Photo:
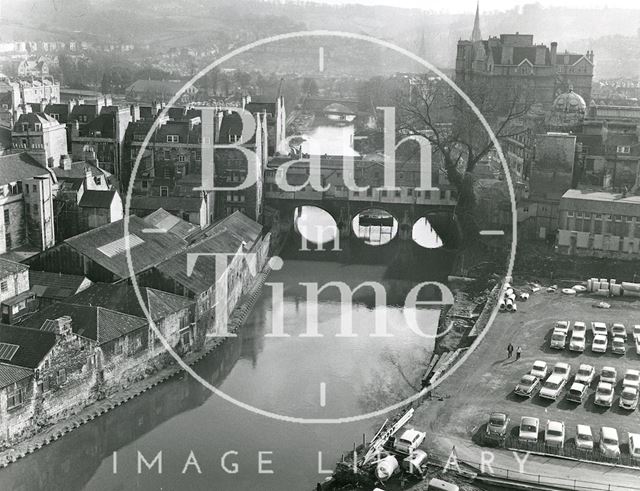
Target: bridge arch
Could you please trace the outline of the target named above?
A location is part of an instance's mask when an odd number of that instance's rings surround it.
[[[356,237],[368,245],[375,246],[381,246],[389,243],[397,237],[399,228],[399,223],[396,217],[392,214],[380,207],[371,207],[357,213],[351,220],[352,231]]]

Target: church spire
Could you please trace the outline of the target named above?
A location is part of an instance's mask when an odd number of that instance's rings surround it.
[[[474,25],[471,37],[471,41],[475,42],[483,40],[482,39],[480,28],[479,5],[479,0],[478,0],[477,5],[477,7],[475,17]]]

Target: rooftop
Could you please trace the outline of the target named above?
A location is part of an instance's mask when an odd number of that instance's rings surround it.
[[[111,205],[117,193],[115,190],[85,190],[81,198],[79,204],[80,207],[98,208],[110,208]]]
[[[20,153],[0,156],[0,185],[17,182],[37,176],[45,175],[49,177],[49,172],[38,164],[39,163],[27,153]]]
[[[49,352],[55,344],[56,337],[54,333],[0,324],[0,362],[6,364],[32,369],[36,368],[43,359]]]
[[[161,208],[160,208],[144,218],[144,221],[148,223],[152,226],[167,231],[184,239],[186,237],[199,230],[197,226],[180,218]]]
[[[29,269],[29,267],[21,263],[2,258],[0,258],[0,277],[5,278],[3,277],[25,271]]]
[[[37,297],[41,297],[61,300],[71,296],[79,291],[83,284],[90,285],[92,282],[83,276],[40,271],[29,270],[29,280],[31,288],[35,293]]]

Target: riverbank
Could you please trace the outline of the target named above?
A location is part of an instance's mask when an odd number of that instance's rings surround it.
[[[107,399],[99,400],[70,415],[65,419],[47,427],[30,437],[0,452],[0,467],[4,468],[17,461],[58,440],[74,430],[117,408],[134,398],[184,372],[183,368],[179,366],[175,360],[171,360],[169,365],[115,393],[110,395]],[[268,264],[256,277],[251,288],[238,303],[229,318],[228,331],[233,333],[243,324],[260,294],[270,270]],[[205,340],[203,347],[198,351],[185,355],[183,359],[187,365],[193,366],[216,350],[227,338],[212,337]]]

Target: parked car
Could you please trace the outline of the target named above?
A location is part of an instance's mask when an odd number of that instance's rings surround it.
[[[586,364],[581,364],[576,374],[575,378],[575,382],[579,382],[587,386],[590,386],[595,376],[595,370],[593,366]]]
[[[640,355],[640,336],[639,336],[635,338],[635,342],[636,352],[637,355]]]
[[[614,337],[612,341],[611,348],[612,352],[615,354],[619,354],[624,355],[626,352],[626,342],[624,338],[620,337]]]
[[[621,408],[633,411],[638,407],[639,395],[639,389],[636,387],[626,386],[628,387],[624,387],[621,393],[619,401],[619,405]]]
[[[640,460],[640,434],[634,433],[628,433],[628,440],[629,452],[631,456],[635,459]]]
[[[459,491],[459,486],[450,482],[435,478],[432,478],[428,484],[427,491]]]
[[[600,382],[596,388],[594,404],[606,407],[611,407],[613,403],[614,394],[614,390],[613,385],[607,382]]]
[[[567,382],[567,379],[562,376],[562,375],[554,373],[546,380],[539,392],[540,397],[553,400],[557,400],[562,390]]]
[[[525,397],[530,397],[535,394],[537,390],[539,390],[541,384],[540,379],[530,374],[524,375],[516,386],[514,392],[519,395]]]
[[[555,325],[554,326],[554,331],[561,331],[565,333],[566,334],[568,334],[570,326],[570,322],[568,321],[556,321]]]
[[[566,380],[564,381],[568,381],[570,377],[571,371],[571,366],[568,364],[563,362],[559,362],[554,365],[554,367],[551,375],[556,374],[561,375]]]
[[[611,327],[611,332],[613,337],[620,337],[625,339],[626,341],[627,337],[627,331],[625,325],[621,323],[614,323]]]
[[[578,424],[576,428],[576,438],[575,443],[577,449],[591,451],[594,447],[594,441],[592,431],[590,426]]]
[[[587,331],[586,323],[581,321],[577,321],[573,323],[573,328],[572,330],[573,334],[580,333],[582,333],[586,335],[586,329]]]
[[[632,329],[632,334],[635,339],[640,338],[640,325],[634,325]]]
[[[625,373],[622,383],[623,387],[627,387],[628,386],[633,387],[640,388],[640,371],[635,369],[628,369]]]
[[[608,335],[608,331],[607,324],[603,322],[592,322],[591,325],[592,329],[592,333],[594,337],[598,335],[604,335],[605,337]]]
[[[410,454],[420,446],[424,440],[426,436],[426,432],[421,432],[414,429],[408,429],[403,432],[401,436],[394,441],[394,450],[400,453],[406,454]]]
[[[615,385],[617,381],[617,372],[615,368],[606,366],[601,369],[600,378],[600,382],[607,382],[613,385]]]
[[[541,360],[536,360],[533,364],[531,369],[530,374],[537,378],[541,380],[545,379],[549,372],[548,366],[546,362]]]
[[[551,336],[550,343],[550,347],[553,349],[564,349],[566,345],[567,335],[566,331],[558,330],[554,330]]]
[[[603,353],[605,353],[607,348],[608,341],[606,336],[602,335],[596,335],[593,340],[592,343],[592,352]]]
[[[567,400],[581,404],[585,400],[587,393],[587,386],[579,382],[574,382],[570,387],[566,397]]]
[[[521,422],[519,428],[519,440],[522,442],[532,442],[534,443],[538,441],[539,423],[539,419],[537,418],[525,416],[521,418]]]
[[[494,412],[490,414],[486,429],[486,438],[491,441],[501,442],[505,439],[510,421],[509,417],[506,413],[498,412]]]
[[[609,427],[602,427],[600,431],[600,440],[599,444],[600,450],[605,457],[616,458],[620,456],[619,440],[617,430],[613,428]]]
[[[581,352],[585,352],[586,342],[586,338],[585,333],[581,332],[574,332],[570,340],[569,347],[569,351]]]
[[[591,331],[594,336],[599,336],[597,335],[606,336],[609,334],[609,329],[607,329],[607,324],[604,322],[592,322],[591,325]]]
[[[559,448],[563,448],[564,444],[565,436],[565,427],[564,422],[554,421],[548,420],[546,424],[545,431],[545,445],[551,446]]]

